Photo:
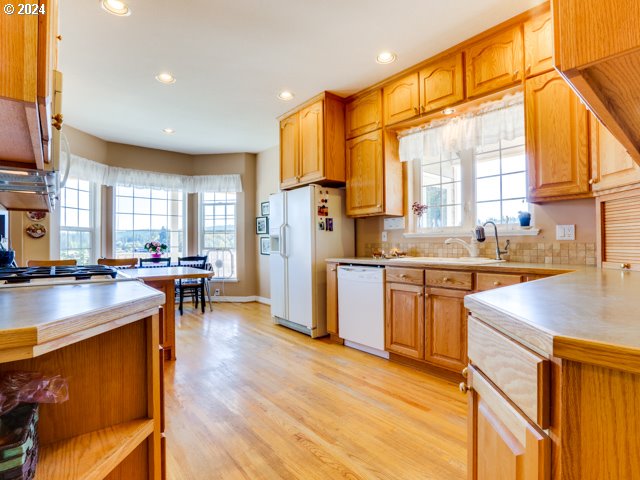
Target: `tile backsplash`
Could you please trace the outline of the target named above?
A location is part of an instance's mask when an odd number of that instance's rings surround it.
[[[518,242],[512,240],[509,250],[509,255],[504,257],[512,262],[576,265],[596,265],[596,243],[566,242]],[[374,250],[381,249],[386,252],[393,248],[406,251],[409,256],[442,257],[457,257],[468,256],[467,250],[462,246],[453,244],[447,245],[442,242],[424,241],[426,242],[374,243],[365,243],[365,256],[371,256]],[[487,241],[479,245],[481,257],[495,258],[495,242]],[[503,249],[505,243],[501,242],[501,246]]]

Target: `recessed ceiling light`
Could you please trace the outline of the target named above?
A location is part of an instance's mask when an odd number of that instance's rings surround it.
[[[169,72],[162,72],[158,74],[155,77],[158,82],[168,85],[176,82],[176,78]]]
[[[285,90],[283,91],[282,91],[278,94],[278,98],[284,101],[288,101],[293,99],[294,98],[294,94],[292,92]]]
[[[382,51],[376,58],[376,62],[380,64],[389,64],[395,61],[397,58],[396,54],[392,52],[388,51]]]
[[[168,135],[171,135],[175,133],[175,130],[172,128],[166,128],[162,129],[162,132]]]
[[[100,0],[100,2],[102,9],[111,14],[118,16],[129,16],[132,12],[126,3],[120,0]]]
[[[443,110],[442,113],[446,115],[450,115],[456,112],[454,108],[447,108]]]

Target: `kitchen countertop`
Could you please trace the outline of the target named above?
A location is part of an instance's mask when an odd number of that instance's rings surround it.
[[[164,294],[138,281],[126,280],[122,281],[81,282],[59,285],[15,286],[0,289],[0,360],[7,361],[36,356],[54,348],[51,344],[56,344],[55,348],[59,348],[61,343],[71,343],[110,330],[104,326],[120,320],[122,325],[157,312],[160,305],[164,304]]]

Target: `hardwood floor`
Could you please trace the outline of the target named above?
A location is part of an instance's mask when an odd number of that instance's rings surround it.
[[[420,480],[424,479],[453,480],[466,478],[466,399],[453,384],[401,365],[322,340],[315,340],[271,323],[269,307],[255,303],[214,305],[214,312],[202,315],[187,307],[177,329],[178,359],[165,365],[168,480],[226,479],[290,479],[313,480],[348,479]]]

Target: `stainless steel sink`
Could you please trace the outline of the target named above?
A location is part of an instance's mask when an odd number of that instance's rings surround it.
[[[394,261],[401,262],[440,265],[483,265],[501,263],[506,260],[499,260],[481,257],[461,257],[457,258],[439,257],[404,257],[402,258],[394,259]]]

